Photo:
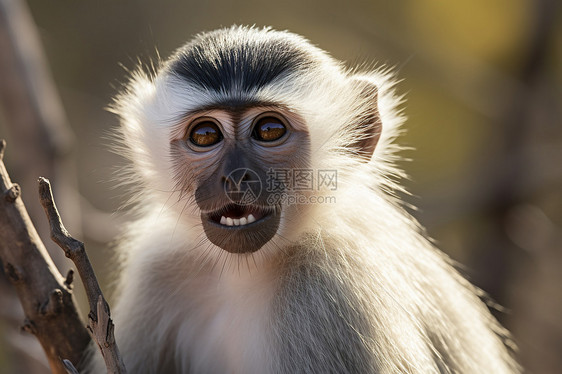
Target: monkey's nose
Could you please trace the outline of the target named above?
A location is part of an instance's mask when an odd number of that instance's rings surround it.
[[[262,191],[262,182],[258,174],[253,170],[246,168],[240,168],[232,171],[226,176],[221,177],[221,183],[225,193],[229,200],[235,203],[245,205],[255,203]]]
[[[254,176],[249,169],[237,169],[232,172],[227,176],[222,176],[221,180],[223,187],[228,191],[239,191],[242,187],[242,186],[248,182],[254,181],[255,177]]]

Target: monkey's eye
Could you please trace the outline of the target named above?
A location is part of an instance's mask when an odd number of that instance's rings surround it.
[[[208,120],[200,122],[193,126],[189,134],[189,140],[195,145],[201,147],[208,147],[213,145],[219,142],[224,138],[217,124]]]
[[[277,140],[282,138],[287,132],[287,128],[283,121],[275,116],[268,116],[259,117],[254,126],[252,133],[252,137],[257,140],[264,142],[273,142]]]

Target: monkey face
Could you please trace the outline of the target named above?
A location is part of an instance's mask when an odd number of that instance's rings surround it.
[[[208,241],[231,253],[250,253],[258,250],[275,237],[278,232],[284,212],[283,204],[274,197],[287,192],[286,186],[275,179],[276,171],[303,168],[308,165],[310,144],[309,136],[303,121],[288,109],[269,105],[265,107],[217,108],[198,113],[186,119],[182,136],[172,141],[173,157],[175,161],[175,174],[178,182],[184,184],[183,188],[190,190],[199,209],[202,226]]]
[[[156,197],[149,202],[173,206],[195,232],[194,237],[202,233],[210,243],[232,253],[253,253],[269,243],[277,247],[282,246],[273,239],[283,237],[284,242],[296,240],[304,228],[297,216],[315,209],[304,204],[291,203],[282,197],[301,197],[304,193],[286,190],[285,181],[278,178],[299,169],[336,169],[341,164],[343,170],[353,171],[356,159],[368,163],[380,135],[381,123],[377,107],[377,88],[370,78],[344,71],[341,65],[302,38],[289,33],[237,28],[230,30],[228,39],[220,32],[205,34],[182,47],[162,66],[157,75],[150,79],[140,72],[132,80],[129,93],[118,99],[115,111],[122,115],[121,135],[126,145],[126,156],[133,162],[134,180],[143,190],[138,196]],[[172,195],[185,203],[177,204]]]

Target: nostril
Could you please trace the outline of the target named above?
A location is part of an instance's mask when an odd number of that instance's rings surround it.
[[[242,178],[242,181],[249,181],[251,177],[250,177],[248,173],[245,173]]]
[[[230,189],[231,187],[231,182],[229,178],[223,176],[221,179],[223,185],[226,189]]]

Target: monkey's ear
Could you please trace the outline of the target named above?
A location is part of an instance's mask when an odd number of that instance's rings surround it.
[[[376,85],[366,78],[354,76],[352,82],[358,92],[359,114],[351,129],[355,135],[355,140],[349,146],[350,151],[359,156],[367,162],[372,156],[380,137],[382,129],[382,123],[378,108],[378,89]]]

